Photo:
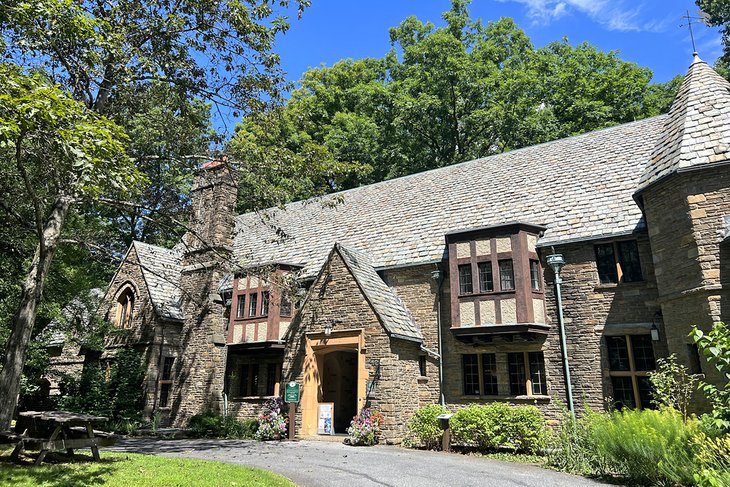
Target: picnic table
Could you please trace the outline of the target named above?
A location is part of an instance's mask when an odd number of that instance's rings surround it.
[[[96,416],[63,411],[28,411],[18,413],[19,417],[16,423],[16,434],[6,432],[1,435],[13,442],[17,442],[11,456],[15,461],[24,449],[41,451],[33,464],[40,465],[49,451],[66,450],[68,454],[73,455],[75,449],[90,447],[94,461],[100,461],[99,447],[114,445],[117,437],[107,433],[94,431],[93,425],[106,422],[108,418],[100,416]]]

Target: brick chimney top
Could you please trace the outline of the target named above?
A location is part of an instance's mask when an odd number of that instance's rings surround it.
[[[201,167],[202,170],[210,170],[216,168],[225,164],[228,162],[228,156],[223,154],[220,158],[214,159],[203,164]]]

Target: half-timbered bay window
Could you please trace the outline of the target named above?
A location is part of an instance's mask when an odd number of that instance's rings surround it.
[[[624,241],[605,243],[595,245],[596,263],[601,284],[613,284],[621,282],[637,282],[643,280],[638,248],[636,240]]]
[[[537,244],[544,227],[526,223],[512,223],[498,226],[458,231],[446,235],[449,262],[451,311],[451,331],[456,338],[467,343],[474,343],[478,335],[509,334],[545,334],[548,329],[542,280],[542,270]]]
[[[164,357],[161,376],[159,383],[160,387],[159,406],[161,408],[165,408],[169,406],[170,391],[172,387],[172,370],[175,358],[173,357]]]
[[[609,363],[609,374],[613,391],[613,399],[616,407],[645,408],[650,406],[650,396],[651,388],[648,376],[655,368],[655,361],[651,337],[647,335],[633,335],[611,336],[606,337],[606,341]]]

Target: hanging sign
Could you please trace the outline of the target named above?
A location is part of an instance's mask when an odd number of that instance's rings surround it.
[[[334,435],[334,427],[333,423],[334,419],[334,403],[319,403],[318,408],[318,434],[323,435]]]

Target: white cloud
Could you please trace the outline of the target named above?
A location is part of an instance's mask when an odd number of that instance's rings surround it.
[[[623,0],[499,0],[503,2],[512,1],[525,5],[528,16],[538,23],[547,23],[575,12],[581,13],[610,30],[623,31],[658,31],[665,30],[668,25],[668,20],[646,20],[641,18],[642,4],[633,3],[634,6],[629,6],[629,1]]]

